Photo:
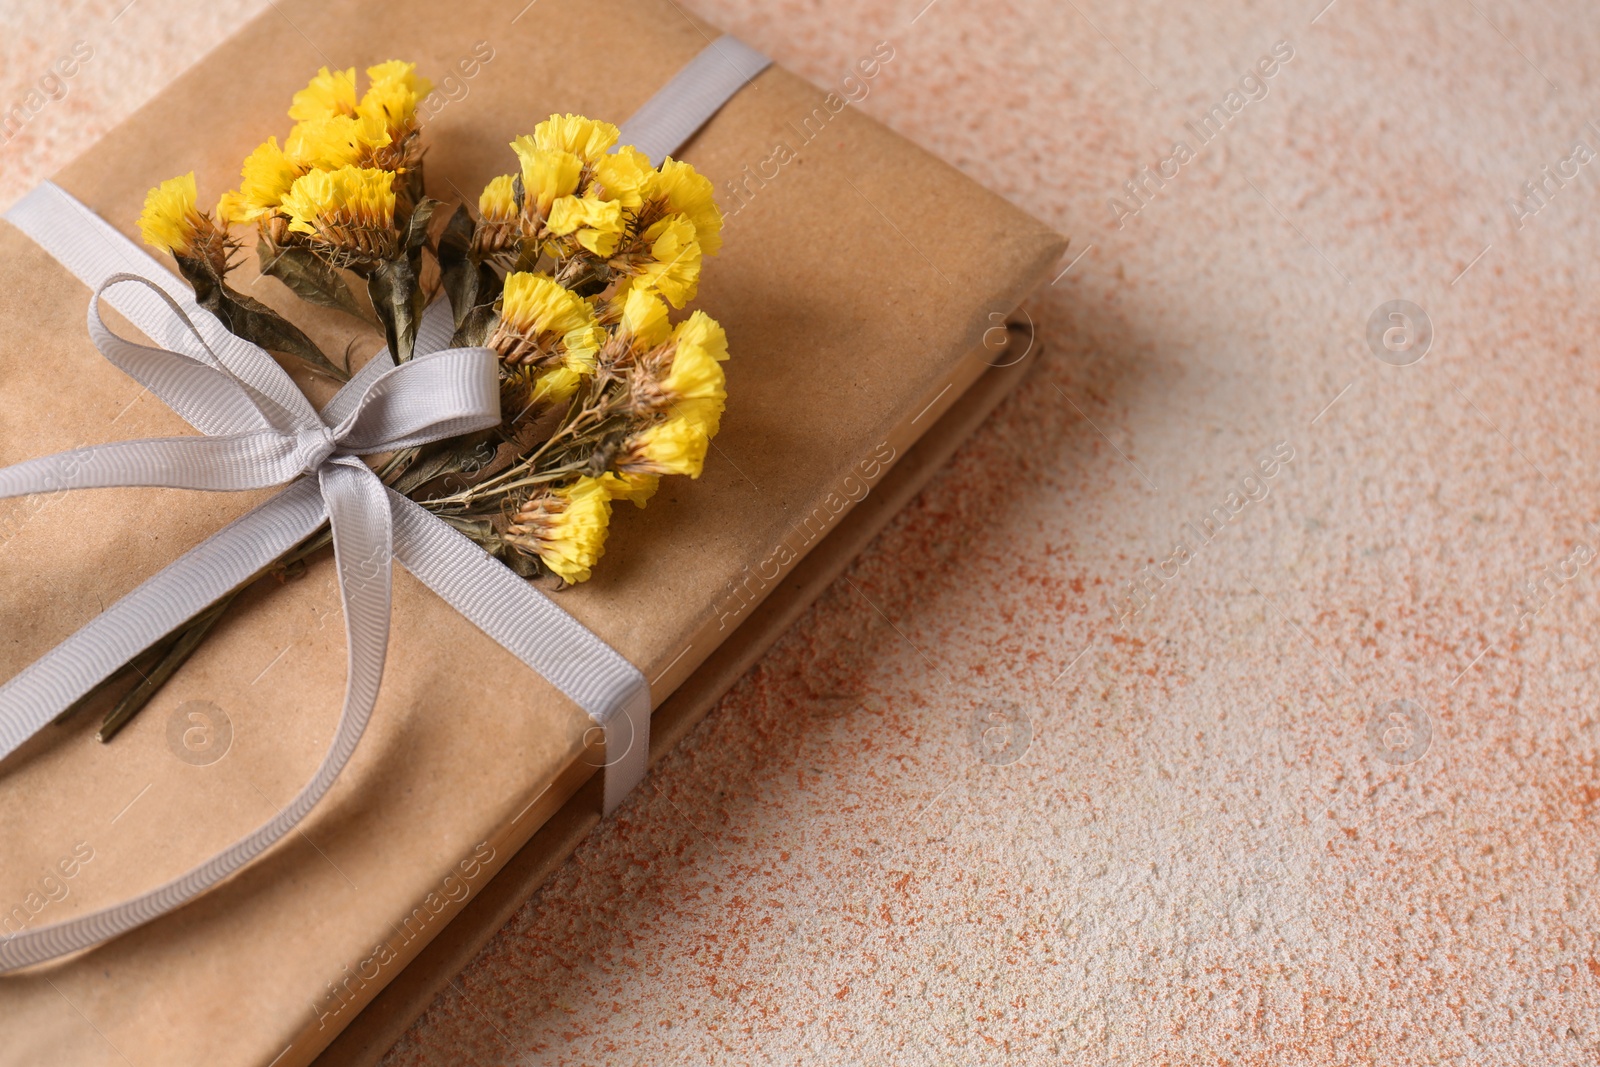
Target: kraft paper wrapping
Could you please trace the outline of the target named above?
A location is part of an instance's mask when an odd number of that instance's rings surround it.
[[[644,670],[657,703],[671,693],[981,370],[981,341],[1054,264],[1065,243],[1054,232],[821,90],[773,67],[749,84],[681,154],[714,180],[728,218],[723,253],[708,260],[698,303],[729,331],[729,410],[701,479],[667,479],[647,510],[618,507],[605,559],[591,582],[560,595],[558,602]],[[375,719],[343,778],[298,832],[220,888],[176,913],[76,958],[0,979],[1,1063],[299,1064],[310,1059],[597,768],[601,749],[589,718],[398,568],[388,666]],[[0,916],[40,926],[118,901],[177,875],[270,818],[312,774],[334,729],[345,679],[343,623],[330,559],[317,559],[302,578],[247,594],[188,665],[111,745],[93,740],[98,711],[46,731],[0,766]],[[237,164],[266,134],[287,132],[286,102],[317,67],[409,59],[436,82],[454,72],[453,99],[440,95],[427,122],[429,190],[469,201],[490,177],[514,169],[507,142],[555,110],[623,120],[717,34],[666,0],[545,0],[525,12],[479,0],[403,0],[380,7],[283,2],[250,24],[55,179],[131,237],[146,188],[193,168],[205,201],[236,184]],[[15,674],[138,583],[265,495],[97,489],[0,503],[0,678]],[[84,333],[87,290],[20,233],[0,221],[0,465],[99,441],[194,432],[100,357]],[[304,323],[326,350],[371,355],[381,340],[298,302],[271,278],[257,283],[250,255],[234,283]],[[333,384],[305,374],[297,379],[319,403]]]

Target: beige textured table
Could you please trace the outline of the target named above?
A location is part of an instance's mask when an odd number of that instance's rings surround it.
[[[1040,367],[934,483],[458,978],[391,1053],[386,1064],[842,1062],[1581,1065],[1600,1059],[1600,742],[1593,564],[1599,551],[1597,238],[1600,234],[1600,19],[1580,0],[1278,3],[698,1],[695,10],[831,87],[885,39],[896,53],[859,105],[1076,238],[1059,280],[1031,304]],[[0,201],[53,171],[260,5],[118,0],[60,9],[4,4],[0,104],[10,109],[81,39],[95,52],[55,99],[0,132]]]

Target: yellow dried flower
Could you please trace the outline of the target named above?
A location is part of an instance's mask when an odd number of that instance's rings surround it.
[[[342,115],[354,115],[356,108],[355,68],[332,72],[324,65],[305,88],[295,93],[287,116],[297,121],[317,120]]]
[[[510,175],[503,175],[490,181],[479,196],[480,223],[475,229],[472,240],[474,253],[479,256],[496,257],[503,255],[518,256],[524,229],[521,206],[516,195],[516,179]]]
[[[548,217],[552,206],[560,198],[571,196],[577,191],[582,177],[583,159],[568,151],[540,148],[531,136],[524,135],[510,144],[519,157],[524,188],[529,204],[540,217]]]
[[[492,224],[513,221],[520,213],[521,208],[515,197],[514,176],[505,175],[493,178],[480,195],[479,209],[484,222]]]
[[[622,302],[619,323],[619,331],[636,351],[652,349],[665,342],[672,330],[668,317],[668,309],[664,301],[652,291],[629,285],[621,295]]]
[[[696,310],[684,321],[678,325],[674,333],[674,340],[679,346],[692,345],[702,348],[717,362],[725,362],[729,357],[726,333],[718,322],[702,311]]]
[[[279,147],[275,135],[256,148],[245,160],[241,169],[240,189],[223,194],[217,214],[229,223],[247,224],[259,221],[262,217],[274,213],[293,184],[303,173]]]
[[[145,242],[156,249],[178,256],[194,256],[196,246],[213,227],[197,209],[197,189],[193,171],[186,175],[166,180],[148,192],[138,224]]]
[[[625,474],[682,474],[698,479],[711,438],[703,425],[687,414],[651,424],[628,438],[615,464],[615,470]]]
[[[722,247],[721,232],[724,218],[715,202],[713,185],[709,179],[700,174],[689,164],[669,158],[662,165],[652,193],[664,200],[667,212],[685,215],[694,227],[697,242],[705,255],[716,255]]]
[[[537,375],[528,389],[526,402],[529,408],[543,408],[566,402],[575,394],[584,377],[583,372],[564,365],[560,365]]]
[[[500,321],[487,344],[508,363],[519,365],[543,365],[558,359],[567,368],[581,374],[592,371],[604,334],[589,303],[541,273],[514,272],[506,276],[501,302]]]
[[[537,149],[570,153],[580,158],[584,163],[595,164],[616,143],[620,134],[618,128],[612,124],[573,114],[553,114],[549,119],[537,125],[531,139]]]
[[[614,254],[625,227],[621,204],[587,196],[566,196],[554,201],[549,211],[547,222],[550,232],[558,236],[572,236],[583,247],[599,256],[608,257]]]
[[[718,431],[727,396],[722,368],[702,347],[679,345],[670,372],[661,382],[670,409],[675,415],[687,418],[691,424],[700,427],[707,437],[713,437]]]
[[[603,156],[593,164],[595,179],[605,197],[616,201],[629,211],[638,211],[653,194],[659,174],[643,153],[633,146],[621,146],[616,152]]]
[[[637,285],[658,291],[675,308],[682,308],[695,297],[702,264],[702,247],[697,240],[695,227],[686,215],[674,214],[658,222],[645,232],[644,239],[650,249],[650,259],[633,268]]]
[[[390,133],[397,137],[415,127],[416,106],[433,90],[431,82],[416,75],[414,63],[392,60],[366,69],[370,84],[357,109],[357,114],[381,119]]]
[[[392,173],[377,169],[346,166],[335,170],[310,172],[297,179],[281,203],[282,210],[289,216],[289,230],[311,235],[343,252],[366,258],[391,258],[396,237],[394,226],[395,198]]]
[[[671,344],[640,360],[630,379],[629,410],[637,417],[648,418],[661,412],[686,420],[709,438],[717,433],[726,398],[725,375],[719,362],[727,357],[725,335],[717,323],[700,313],[681,324],[672,333]],[[659,368],[670,353],[672,363],[663,375]]]
[[[381,113],[351,116],[340,115],[304,121],[293,128],[285,142],[284,152],[291,162],[302,169],[332,170],[369,161],[376,151],[393,143]]]
[[[659,475],[619,472],[605,472],[601,479],[613,500],[627,499],[639,508],[643,508],[659,487]]]
[[[604,544],[611,512],[611,495],[606,484],[600,478],[582,477],[570,486],[543,490],[530,499],[518,510],[504,538],[512,545],[538,557],[550,571],[571,584],[587,580],[604,551]]]

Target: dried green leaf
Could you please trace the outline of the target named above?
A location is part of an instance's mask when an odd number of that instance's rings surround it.
[[[345,312],[373,326],[381,325],[370,311],[362,306],[339,271],[304,246],[277,247],[264,239],[259,242],[257,252],[262,272],[280,280],[298,296],[307,302]]]
[[[160,647],[159,659],[151,670],[108,711],[97,734],[101,743],[108,742],[139,713],[198,648],[235,598],[237,592],[227,596],[199,615],[174,637],[169,636]]]
[[[407,258],[384,261],[373,272],[368,281],[368,291],[374,308],[383,323],[390,352],[397,363],[409,361],[413,356],[416,336],[422,313],[424,295],[419,285],[415,268]]]
[[[451,303],[455,327],[459,329],[465,316],[477,303],[478,265],[471,259],[470,251],[477,224],[464,205],[456,205],[439,239],[437,253],[443,287]]]
[[[438,256],[443,286],[451,303],[456,329],[451,344],[457,347],[478,346],[486,340],[495,320],[494,305],[499,298],[502,286],[501,278],[490,266],[474,258],[471,249],[476,223],[463,205],[458,204],[438,242]]]
[[[548,573],[537,558],[526,554],[514,547],[501,542],[499,552],[491,552],[516,574],[526,579],[538,578]]]
[[[217,316],[231,332],[268,350],[293,357],[340,381],[348,381],[350,373],[331,362],[314,342],[297,327],[268,306],[229,287],[208,261],[199,258],[177,257],[180,271],[194,289],[197,303]]]
[[[417,265],[417,257],[427,241],[429,227],[435,210],[441,205],[439,201],[424,197],[419,201],[409,217],[403,243],[403,247],[413,259],[413,267]]]
[[[477,305],[469,310],[453,335],[451,343],[453,347],[479,347],[484,345],[493,329],[498,317],[492,300],[487,303]]]
[[[502,543],[499,535],[490,520],[467,518],[459,516],[440,515],[441,520],[482,546],[498,548]]]
[[[462,475],[470,480],[490,467],[496,460],[499,436],[498,429],[481,431],[425,446],[420,457],[390,484],[398,493],[412,495],[435,480],[451,475]]]

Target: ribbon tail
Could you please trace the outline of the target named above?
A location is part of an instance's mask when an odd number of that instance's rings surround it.
[[[283,486],[299,475],[304,464],[299,440],[271,431],[252,434],[145,439],[105,443],[29,460],[0,469],[0,498],[91,488],[158,487],[214,491],[239,491]]]
[[[605,732],[605,812],[614,810],[644,775],[648,761],[651,700],[649,684],[638,669],[550,599],[486,553],[472,541],[406,497],[389,490],[389,500],[394,514],[394,555],[405,568],[491,638],[518,657],[586,711]]]
[[[66,921],[0,938],[0,973],[26,967],[85,949],[144,924],[183,905],[251,862],[297,826],[318,804],[338,778],[357,746],[375,707],[386,656],[391,594],[390,513],[381,482],[358,462],[334,462],[320,472],[320,487],[307,478],[251,514],[274,511],[285,534],[298,525],[308,534],[326,517],[331,521],[348,639],[348,679],[343,708],[336,733],[314,777],[275,817],[232,846],[167,883],[130,900]],[[211,540],[234,541],[228,548],[240,551],[248,534],[237,522]],[[201,556],[188,565],[199,573],[210,557]]]
[[[710,43],[622,125],[618,144],[633,146],[647,155],[654,166],[658,166],[692,136],[733,96],[771,64],[770,59],[731,35],[724,35]]]
[[[316,530],[326,517],[315,483],[306,480],[291,486],[204,541],[112,605],[61,644],[0,687],[0,758],[4,758],[61,712],[154,643],[197,615]]]

